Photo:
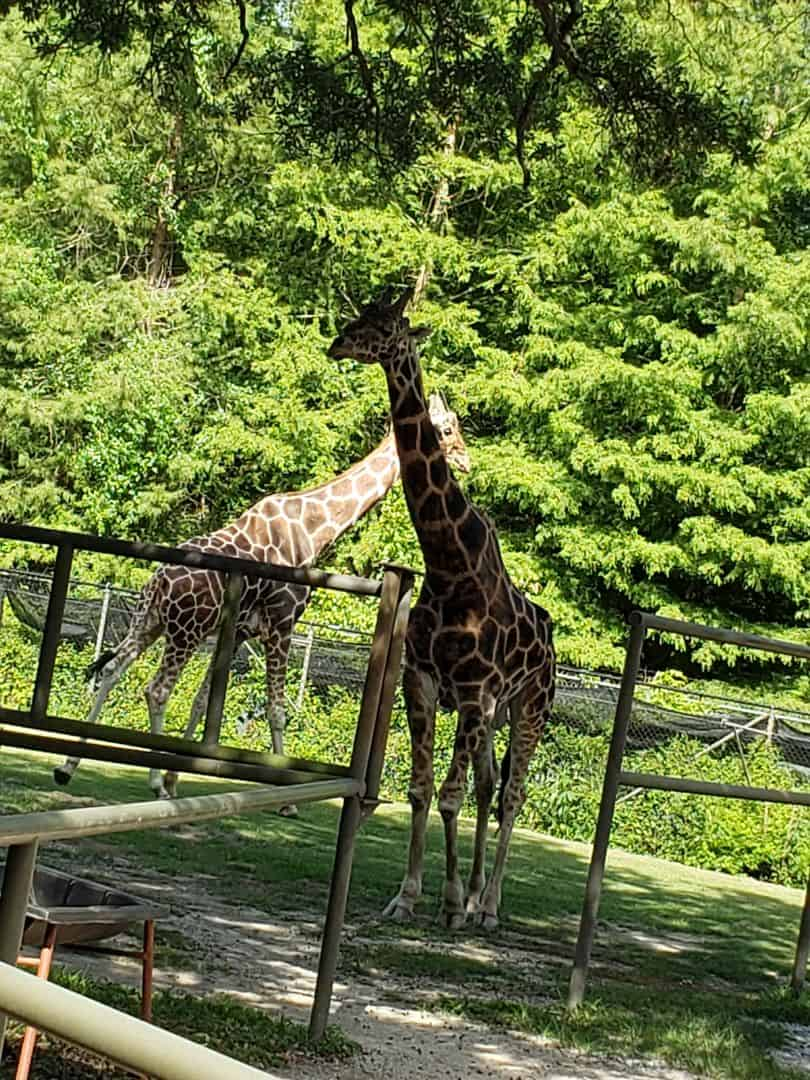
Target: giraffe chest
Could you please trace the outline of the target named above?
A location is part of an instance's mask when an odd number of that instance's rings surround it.
[[[432,675],[438,683],[440,701],[444,707],[457,708],[482,693],[489,694],[499,699],[513,697],[548,660],[550,644],[550,623],[544,613],[518,594],[522,603],[498,605],[460,602],[458,597],[432,597],[419,603],[412,612],[407,641],[409,662]]]

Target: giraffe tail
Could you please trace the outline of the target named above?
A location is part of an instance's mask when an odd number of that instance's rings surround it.
[[[511,742],[510,740],[501,762],[500,773],[500,782],[498,794],[497,815],[498,824],[501,825],[503,821],[504,811],[504,807],[505,789],[511,773]]]
[[[107,663],[115,657],[117,650],[105,650],[93,662],[89,664],[85,670],[85,678],[89,683],[105,667]]]

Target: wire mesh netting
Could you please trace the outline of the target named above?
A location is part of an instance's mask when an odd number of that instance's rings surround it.
[[[810,714],[714,696],[693,690],[662,686],[643,674],[637,685],[627,747],[628,766],[646,771],[656,770],[656,752],[677,745],[678,775],[702,776],[708,760],[736,761],[744,778],[751,773],[750,758],[766,745],[778,760],[794,772],[794,784],[810,783]],[[288,687],[288,708],[301,707],[306,689],[336,686],[359,692],[364,683],[370,647],[370,635],[357,629],[302,620],[294,632],[289,667],[294,676]],[[73,581],[62,625],[62,637],[79,644],[95,643],[96,651],[117,646],[126,634],[139,593],[96,583]],[[620,687],[620,677],[562,665],[558,670],[557,714],[567,725],[588,734],[610,734]],[[51,580],[49,573],[0,570],[0,603],[6,602],[19,620],[37,632],[44,626]],[[261,661],[261,651],[255,643],[247,642],[234,657],[234,670],[243,673]],[[247,728],[263,712],[264,702],[258,701],[240,717],[239,728]],[[213,648],[214,637],[205,646]]]

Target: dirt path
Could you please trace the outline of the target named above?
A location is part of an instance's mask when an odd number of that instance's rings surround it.
[[[335,984],[332,1019],[363,1049],[352,1061],[338,1064],[297,1061],[277,1076],[298,1080],[461,1080],[471,1077],[491,1077],[506,1080],[690,1080],[685,1073],[632,1060],[592,1057],[561,1049],[538,1038],[487,1029],[424,1008],[439,993],[465,993],[464,977],[429,976],[376,968],[365,959],[390,946],[402,951],[411,948],[421,955],[424,942],[386,937],[384,924],[361,926],[349,923],[345,929],[342,976]],[[83,848],[78,862],[73,854],[70,870],[114,885],[124,880],[132,891],[170,905],[173,913],[158,926],[159,953],[155,979],[157,988],[175,987],[196,993],[226,993],[257,1007],[306,1023],[314,987],[320,925],[313,911],[287,912],[277,918],[243,905],[239,911],[215,896],[212,878],[144,872],[111,848],[98,844],[94,850]],[[529,985],[536,960],[517,940],[498,944],[498,955],[478,939],[440,948],[463,964],[510,965],[510,997],[514,990],[513,971]],[[61,961],[98,977],[138,984],[138,968],[133,960],[64,953]],[[65,868],[68,852],[55,845],[48,850],[47,863]],[[476,978],[475,993],[498,993],[497,981],[488,987]],[[556,959],[551,948],[543,961]]]

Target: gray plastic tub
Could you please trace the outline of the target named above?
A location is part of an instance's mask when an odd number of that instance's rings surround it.
[[[169,913],[165,907],[145,901],[123,891],[118,890],[49,868],[39,866],[35,870],[33,883],[26,914],[23,944],[36,947],[43,946],[48,923],[57,927],[56,942],[66,944],[98,941],[115,936],[133,923],[165,917]],[[0,881],[4,875],[5,865],[0,870]]]

